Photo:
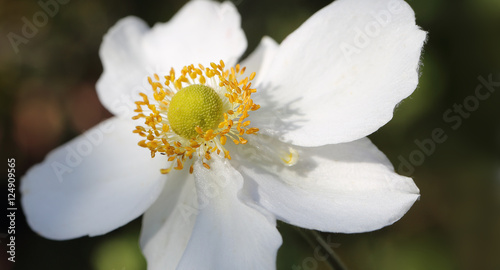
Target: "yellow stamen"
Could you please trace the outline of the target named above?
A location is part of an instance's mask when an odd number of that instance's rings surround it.
[[[238,79],[245,73],[245,68],[238,65],[227,69],[223,60],[218,63],[210,63],[209,67],[189,65],[180,70],[178,76],[173,68],[164,78],[164,83],[160,82],[160,77],[157,73],[147,79],[153,92],[148,95],[140,92],[141,100],[135,102],[137,115],[131,118],[135,120],[143,119],[144,126],[138,126],[132,131],[142,138],[138,145],[151,151],[151,156],[155,157],[157,152],[163,154],[170,163],[170,168],[162,169],[161,173],[169,173],[173,168],[179,170],[184,169],[184,162],[197,154],[205,168],[211,169],[207,163],[212,158],[211,154],[223,154],[224,158],[231,159],[230,152],[223,147],[227,142],[227,136],[235,144],[246,144],[248,140],[247,136],[257,133],[260,129],[253,127],[249,127],[252,123],[247,119],[250,111],[254,111],[260,108],[251,98],[251,94],[257,91],[251,87],[251,82],[255,77],[255,72],[244,78]],[[189,124],[185,132],[179,130],[179,126],[184,124],[186,120],[175,120],[178,115],[171,109],[179,106],[174,104],[173,99],[176,94],[193,85],[197,85],[211,93],[215,93],[222,102],[219,122],[207,124],[201,120],[198,124]],[[203,116],[207,114],[203,112],[197,113],[195,108],[206,108],[203,102],[195,104],[179,95],[181,107],[193,106],[193,114]],[[192,119],[191,114],[186,117],[178,119]],[[188,170],[193,173],[193,164]],[[217,98],[210,98],[207,100],[217,100]],[[173,118],[178,124],[173,123]]]
[[[286,154],[285,157],[283,157],[281,158],[284,163],[288,166],[292,166],[295,165],[298,160],[298,154],[297,150],[293,149],[294,148],[289,147],[289,153]]]

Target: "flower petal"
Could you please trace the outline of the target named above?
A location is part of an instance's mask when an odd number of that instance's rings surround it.
[[[132,101],[140,99],[138,93],[150,88],[147,78],[157,72],[162,77],[170,72],[173,66],[180,74],[179,69],[186,65],[202,63],[207,65],[211,62],[225,61],[227,66],[234,65],[246,48],[247,44],[245,36],[240,26],[240,16],[232,3],[228,2],[220,3],[213,1],[198,0],[190,1],[167,23],[158,23],[150,31],[146,24],[138,18],[130,17],[120,20],[105,36],[100,51],[104,71],[97,84],[97,88],[101,102],[115,115],[130,117],[136,107]]]
[[[108,32],[104,37],[99,52],[103,67],[103,72],[96,84],[96,88],[98,96],[103,105],[112,113],[117,116],[127,117],[131,117],[136,107],[133,102],[133,99],[137,99],[138,95],[147,86],[147,76],[153,74],[148,74],[146,69],[150,66],[145,60],[141,41],[144,35],[149,29],[145,22],[136,17],[130,16],[119,20]]]
[[[144,214],[141,235],[141,246],[148,263],[148,269],[152,270],[161,269],[175,269],[180,260],[190,238],[196,217],[197,211],[197,198],[193,175],[187,170],[173,171],[169,174],[180,174],[172,177],[165,185],[162,193],[158,199]]]
[[[251,72],[256,72],[256,76],[252,83],[254,85],[258,85],[262,82],[260,79],[262,75],[267,73],[269,69],[275,54],[278,48],[278,44],[271,38],[266,36],[261,39],[261,41],[255,50],[246,58],[241,63],[242,66],[247,68],[243,76],[250,76]]]
[[[49,153],[43,162],[31,168],[22,179],[21,188],[23,210],[32,229],[47,238],[61,240],[88,235],[92,236],[106,233],[129,222],[143,213],[156,199],[161,191],[165,178],[159,171],[166,161],[160,158],[152,159],[147,151],[137,146],[138,136],[132,133],[134,123],[116,118],[111,118]]]
[[[255,183],[253,197],[262,206],[276,215],[278,219],[297,226],[324,231],[334,232],[351,233],[375,230],[393,223],[402,217],[419,197],[419,191],[412,179],[396,174],[388,159],[366,137],[353,142],[312,148],[298,148],[299,156],[298,161],[294,166],[284,167],[281,163],[271,162],[257,152],[253,152],[253,162],[244,161],[237,168],[246,179],[253,179]]]
[[[167,23],[157,23],[144,38],[144,51],[149,62],[164,68],[167,73],[171,67],[180,68],[185,65],[201,63],[208,66],[212,62],[217,62],[222,59],[229,66],[234,65],[247,47],[246,37],[241,27],[240,15],[234,5],[230,2],[221,3],[213,1],[198,0],[189,2]]]
[[[263,81],[267,83],[264,94],[254,96],[255,103],[262,105],[261,109],[253,114],[254,120],[259,128],[281,131],[282,140],[296,145],[311,146],[353,141],[372,133],[391,119],[395,105],[414,91],[418,82],[419,59],[426,35],[415,23],[414,13],[410,6],[401,0],[338,0],[316,13],[299,28],[282,42]],[[283,122],[277,128],[276,123],[267,119],[268,114],[274,114]],[[260,114],[266,117],[261,121],[257,121]]]
[[[177,269],[275,269],[277,251],[282,242],[281,237],[276,228],[274,217],[265,214],[264,209],[258,209],[247,199],[243,198],[241,191],[243,184],[243,178],[228,162],[213,154],[210,164],[211,169],[204,168],[199,160],[194,166],[195,181],[199,203],[199,212],[189,243]]]

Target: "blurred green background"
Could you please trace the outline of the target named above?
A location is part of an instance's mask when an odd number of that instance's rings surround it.
[[[402,174],[411,175],[421,191],[421,198],[402,219],[393,225],[375,232],[348,235],[338,234],[322,235],[350,269],[500,269],[500,104],[500,91],[474,105],[472,96],[480,83],[479,76],[500,82],[500,0],[414,0],[408,2],[416,12],[417,24],[430,33],[423,56],[420,83],[415,93],[396,108],[394,119],[370,137],[398,168],[403,160],[413,160],[413,171],[404,166],[398,170]],[[20,33],[24,17],[30,18],[41,9],[37,1],[19,0],[14,1],[0,0],[0,128],[1,156],[5,165],[7,158],[15,157],[18,179],[32,165],[41,161],[47,152],[111,115],[98,102],[94,86],[102,71],[98,51],[104,33],[119,19],[128,15],[136,15],[151,24],[166,21],[183,5],[185,1],[121,1],[71,0],[59,9],[27,44],[21,44],[16,54],[6,38],[9,32]],[[6,225],[3,213],[0,231],[0,269],[80,269],[113,270],[145,269],[146,265],[138,246],[140,223],[139,219],[104,236],[63,241],[49,241],[30,231],[19,209],[16,227],[16,264],[8,262],[5,250]],[[242,16],[242,24],[249,43],[247,54],[254,49],[264,34],[270,36],[279,42],[315,12],[331,2],[323,0],[233,0]],[[280,222],[279,227],[285,241],[278,255],[278,269],[329,269],[319,257],[314,246],[307,243],[298,229]],[[415,142],[430,139],[435,128],[443,130],[447,137],[445,142],[437,144],[431,154],[418,155],[421,151]],[[446,121],[443,115],[465,101],[470,110],[461,120],[460,127],[452,128],[454,122]],[[7,198],[6,173],[1,176],[2,198]]]

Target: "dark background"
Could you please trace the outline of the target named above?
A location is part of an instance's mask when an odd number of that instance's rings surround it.
[[[402,166],[398,172],[412,176],[421,191],[421,198],[398,223],[375,232],[348,235],[342,234],[323,235],[350,269],[500,269],[500,121],[500,91],[481,101],[460,118],[461,123],[447,121],[444,115],[457,104],[472,101],[480,76],[500,82],[500,0],[410,0],[410,4],[416,12],[417,24],[430,33],[423,56],[420,83],[415,93],[396,108],[394,120],[369,137],[391,160],[397,169],[404,160],[412,162],[412,170]],[[8,158],[16,158],[17,189],[20,176],[32,165],[41,161],[47,152],[111,115],[98,102],[94,86],[102,71],[98,50],[103,34],[119,19],[128,15],[136,15],[151,24],[166,21],[183,5],[185,1],[88,1],[70,0],[25,44],[21,44],[16,54],[6,36],[11,32],[20,34],[24,16],[29,19],[42,8],[35,1],[19,0],[14,1],[0,0],[0,128],[1,156],[6,168]],[[10,263],[5,252],[7,227],[4,213],[0,230],[0,269],[81,269],[114,270],[145,269],[145,262],[138,247],[140,219],[104,236],[63,241],[51,241],[34,234],[26,223],[20,207],[16,214],[16,263]],[[315,12],[331,1],[281,0],[235,0],[249,44],[247,54],[254,49],[264,34],[270,36],[279,42]],[[285,240],[278,257],[278,269],[328,269],[315,255],[315,246],[308,245],[300,231],[281,222],[278,226]],[[435,128],[443,131],[447,140],[435,144],[434,150],[423,154],[415,141],[429,141]],[[7,173],[0,176],[2,191],[2,206],[7,204]]]

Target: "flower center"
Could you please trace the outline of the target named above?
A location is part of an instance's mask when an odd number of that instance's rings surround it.
[[[195,84],[186,87],[182,89],[173,96],[170,102],[167,115],[171,126],[174,132],[183,137],[189,139],[193,138],[198,134],[194,128],[199,127],[203,130],[215,129],[223,117],[223,106],[222,101],[215,91],[211,88],[207,86],[199,84]]]
[[[170,74],[165,76],[164,83],[160,82],[160,77],[154,73],[154,79],[148,78],[153,91],[148,95],[140,92],[143,101],[135,101],[137,107],[134,111],[138,114],[131,118],[135,120],[143,119],[144,125],[137,126],[133,132],[144,138],[138,142],[139,146],[150,149],[152,158],[158,153],[166,156],[170,167],[160,171],[165,174],[170,172],[172,168],[182,170],[185,162],[190,162],[190,173],[193,172],[192,158],[196,157],[200,158],[206,168],[210,168],[207,162],[211,159],[211,154],[223,155],[226,159],[231,159],[229,152],[224,146],[228,140],[236,145],[248,143],[247,137],[258,132],[258,128],[250,127],[249,112],[257,110],[261,107],[253,102],[251,95],[257,91],[251,88],[251,81],[255,76],[255,72],[240,80],[246,70],[238,65],[226,70],[224,62],[220,60],[220,64],[211,63],[209,67],[189,65],[182,68],[180,77],[176,77],[175,70],[171,69]],[[149,102],[151,97],[155,99],[153,103]]]

